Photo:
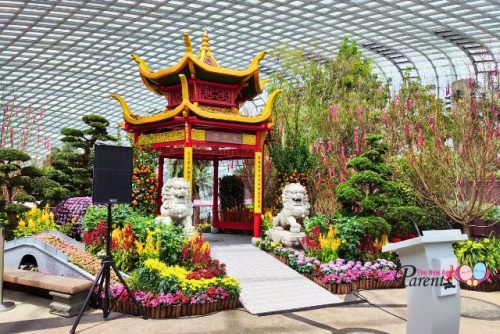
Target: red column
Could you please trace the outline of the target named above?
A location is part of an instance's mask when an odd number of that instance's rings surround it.
[[[213,175],[214,180],[213,181],[213,198],[212,217],[212,225],[213,227],[217,227],[218,221],[218,176],[219,162],[217,158],[215,158],[213,162],[213,166],[214,170]]]
[[[157,198],[157,214],[160,214],[160,210],[162,203],[162,197],[163,177],[164,162],[164,158],[163,156],[159,156],[158,169],[158,173],[157,177],[158,181]]]

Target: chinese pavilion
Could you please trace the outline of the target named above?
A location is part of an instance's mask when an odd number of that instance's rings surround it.
[[[148,145],[159,152],[159,173],[158,178],[160,195],[163,182],[163,167],[165,158],[183,159],[183,176],[192,187],[193,170],[193,159],[213,160],[214,175],[212,223],[214,227],[226,229],[253,230],[254,237],[260,237],[261,213],[263,197],[263,145],[266,134],[272,129],[272,109],[273,103],[280,90],[273,91],[260,114],[253,116],[243,115],[239,109],[243,102],[249,101],[261,93],[265,82],[259,79],[259,64],[265,55],[264,51],[255,56],[246,69],[238,70],[221,67],[210,51],[208,35],[206,29],[202,36],[201,46],[196,56],[193,52],[189,35],[184,33],[185,51],[183,57],[173,66],[153,72],[143,59],[134,54],[130,55],[137,62],[140,76],[147,88],[155,94],[166,98],[166,108],[161,112],[153,115],[141,116],[132,113],[124,99],[116,94],[110,94],[121,104],[125,130],[133,135],[135,144]],[[253,221],[222,221],[218,208],[218,168],[220,160],[239,160],[242,159],[254,159],[254,190]]]

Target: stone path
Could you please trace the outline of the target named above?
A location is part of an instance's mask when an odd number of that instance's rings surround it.
[[[260,315],[312,308],[336,305],[344,301],[298,273],[273,257],[267,254],[251,244],[249,236],[221,234],[217,235],[205,234],[205,238],[210,241],[213,256],[226,264],[228,274],[240,280],[242,291],[240,298],[241,303],[250,313]]]

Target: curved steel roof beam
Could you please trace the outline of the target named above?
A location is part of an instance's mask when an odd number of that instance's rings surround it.
[[[427,55],[417,48],[414,47],[401,38],[391,36],[383,31],[383,27],[367,27],[371,30],[377,32],[387,40],[399,42],[398,43],[410,50],[413,50],[423,56],[431,65],[436,76],[437,81],[439,82],[439,76],[433,62],[430,59]],[[328,15],[333,19],[349,24],[351,24],[351,22],[347,20],[340,17]],[[349,31],[348,33],[353,35],[358,36],[363,40],[364,39],[363,35]],[[403,51],[397,50],[399,52],[408,59],[412,59],[407,56]],[[418,68],[414,68],[419,76],[420,76]],[[348,14],[357,13],[354,11],[348,12]],[[355,4],[359,7],[364,6],[361,4]],[[343,13],[345,11],[339,10]]]
[[[440,13],[451,17],[459,21],[464,22],[473,27],[497,39],[500,39],[500,35],[489,30],[485,28],[462,16],[454,14],[452,11],[447,11],[428,2],[429,1],[415,0],[417,1],[409,0],[412,2],[416,2],[417,4],[425,6],[434,10]],[[468,1],[461,1],[456,3],[462,8],[466,8],[472,11],[480,11],[476,7],[472,7],[466,3]],[[499,17],[493,18],[486,13],[485,12],[481,12],[482,15],[487,17],[497,22]],[[470,35],[469,38],[474,39]]]
[[[432,44],[424,40],[417,36],[412,35],[412,37],[423,43],[428,45],[437,50],[447,59],[451,66],[454,74],[455,80],[457,77],[457,73],[455,65],[451,59],[445,51],[440,47]],[[377,3],[387,5],[396,6],[406,14],[416,15],[416,13],[408,10],[407,8],[397,5],[397,3],[387,3],[387,1],[375,0]],[[386,18],[393,18],[387,12],[371,7],[371,8],[361,4],[365,9],[365,10],[369,10],[375,12],[380,15]],[[406,24],[418,29],[422,29],[421,27],[411,21],[404,18],[399,17],[398,20],[402,21]],[[439,79],[436,68],[434,67],[437,79]],[[439,93],[439,83],[437,87]],[[427,30],[430,34],[433,33]]]
[[[274,19],[277,13],[285,14],[289,14],[287,9],[280,9],[279,7],[275,7],[272,12],[266,11],[258,12],[260,17]],[[334,27],[337,29],[348,35],[353,35],[362,40],[364,39],[363,35],[349,31],[340,27]],[[320,20],[315,17],[311,17],[307,19],[316,23],[324,25],[324,22]],[[294,22],[294,24],[300,27],[310,29],[309,26],[300,22]],[[334,19],[350,23],[346,20],[343,20],[336,17],[328,16]],[[361,41],[357,41],[359,46]],[[217,7],[216,3],[212,4]],[[419,52],[418,50],[414,49],[415,51]],[[418,69],[414,69],[417,71],[418,73]],[[384,56],[380,58],[385,58]],[[403,42],[405,41],[400,41]]]

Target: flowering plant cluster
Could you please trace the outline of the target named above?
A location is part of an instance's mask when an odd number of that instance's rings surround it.
[[[312,274],[317,271],[320,264],[319,260],[313,257],[309,257],[305,256],[303,252],[296,251],[289,254],[290,267],[301,273],[308,274]]]
[[[127,272],[134,269],[136,267],[137,259],[138,255],[135,248],[135,235],[130,224],[126,224],[123,228],[116,227],[113,231],[111,237],[111,246],[114,253],[113,255],[117,266],[122,270]]]
[[[70,236],[76,236],[80,235],[82,231],[82,227],[81,222],[87,208],[91,203],[91,197],[73,197],[67,199],[56,206],[53,211],[55,220],[57,224],[63,227],[69,225],[67,224],[72,224],[72,227]]]
[[[83,242],[87,245],[87,249],[94,254],[98,253],[103,248],[105,244],[106,228],[106,224],[104,220],[100,220],[95,229],[88,231],[84,231],[83,236]]]
[[[38,239],[53,247],[67,255],[70,262],[74,264],[93,275],[97,275],[101,268],[101,260],[95,256],[91,254],[86,251],[76,247],[68,243],[57,237],[52,235],[45,234],[37,236]],[[116,281],[118,280],[114,273],[112,271],[112,280]]]
[[[17,227],[14,231],[14,234],[16,238],[23,237],[33,235],[39,232],[47,230],[55,229],[56,227],[54,220],[54,214],[50,211],[47,205],[44,209],[40,209],[36,207],[34,207],[25,213],[20,220]]]
[[[231,296],[228,291],[221,287],[209,287],[207,290],[193,295],[187,295],[181,290],[176,290],[175,292],[161,293],[146,292],[141,290],[133,290],[132,292],[137,302],[142,306],[151,307],[172,306],[176,305],[193,304],[214,302],[220,300],[225,300]],[[129,295],[123,285],[118,284],[111,287],[110,292],[110,298],[118,300],[129,301]]]
[[[190,279],[195,279],[219,277],[223,277],[226,273],[225,268],[225,264],[221,264],[218,260],[212,258],[210,254],[210,246],[208,242],[204,240],[202,233],[195,232],[191,239],[182,247],[182,263],[188,267],[195,270],[190,275]]]
[[[159,293],[173,293],[179,289],[185,294],[191,296],[207,291],[211,288],[222,288],[229,292],[231,296],[235,296],[239,295],[240,289],[238,280],[228,276],[221,276],[203,277],[197,272],[192,272],[185,268],[177,265],[170,266],[157,259],[149,259],[144,262],[142,267],[135,271],[131,279],[131,285],[134,289],[154,292]]]
[[[151,258],[158,258],[160,254],[161,246],[161,240],[155,240],[155,236],[156,232],[154,231],[148,231],[147,234],[146,239],[144,243],[140,240],[135,240],[135,244],[136,250],[141,259],[144,260]]]
[[[385,259],[378,259],[374,262],[346,261],[343,259],[336,259],[320,266],[319,273],[320,280],[325,283],[335,284],[348,283],[362,279],[367,279],[379,281],[393,281],[402,278],[402,271],[398,269],[396,264]]]

